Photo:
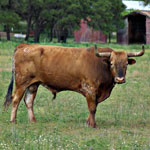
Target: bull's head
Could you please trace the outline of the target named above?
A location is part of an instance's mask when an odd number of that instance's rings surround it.
[[[98,52],[96,45],[95,48],[96,56],[101,57],[107,58],[108,62],[109,61],[111,73],[112,73],[114,80],[115,83],[124,83],[125,81],[125,77],[128,63],[130,65],[131,65],[136,63],[135,59],[129,59],[129,57],[136,57],[141,56],[143,55],[145,51],[144,49],[144,45],[142,45],[142,51],[140,52],[132,52],[128,53],[123,51],[119,52],[114,51],[110,52]]]

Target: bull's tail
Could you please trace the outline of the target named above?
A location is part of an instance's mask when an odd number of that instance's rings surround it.
[[[4,105],[4,109],[7,110],[7,109],[11,103],[12,101],[12,94],[13,90],[14,76],[14,62],[13,60],[12,68],[12,72],[11,79],[8,89],[5,99]]]

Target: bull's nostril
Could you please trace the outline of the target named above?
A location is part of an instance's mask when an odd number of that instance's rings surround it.
[[[116,77],[115,80],[116,83],[124,83],[125,82],[125,78],[123,77]]]
[[[117,80],[122,81],[124,80],[124,77],[117,77]]]

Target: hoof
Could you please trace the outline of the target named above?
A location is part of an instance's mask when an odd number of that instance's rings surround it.
[[[36,123],[36,119],[34,117],[31,121],[30,119],[30,123]]]
[[[36,119],[35,121],[30,121],[30,123],[36,123]]]
[[[88,120],[86,123],[87,127],[89,127],[93,128],[98,129],[98,125],[97,127],[96,123],[90,123]]]
[[[15,120],[10,120],[10,123],[15,124],[18,122]]]

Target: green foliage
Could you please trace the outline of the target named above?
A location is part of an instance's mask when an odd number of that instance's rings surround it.
[[[150,1],[148,0],[141,0],[145,2],[145,6],[146,5],[150,4]]]
[[[97,0],[99,1],[93,0],[64,0],[66,1],[58,0],[17,0],[5,1],[3,0],[0,2],[3,13],[2,11],[0,14],[5,14],[0,16],[4,25],[7,21],[10,25],[10,27],[14,26],[18,23],[20,18],[27,23],[26,29],[26,33],[29,34],[31,30],[34,31],[34,42],[39,42],[40,38],[40,34],[44,31],[48,32],[51,36],[51,40],[53,36],[53,30],[55,29],[59,43],[63,38],[65,43],[69,31],[73,32],[75,30],[80,28],[80,22],[82,18],[87,21],[89,25],[95,29],[100,30],[106,34],[109,34],[123,26],[122,13],[125,9],[125,7],[120,0]]]
[[[20,19],[20,18],[17,13],[14,13],[16,12],[12,9],[12,5],[11,1],[7,0],[1,0],[0,3],[0,18],[1,22],[0,23],[4,25],[9,25],[7,26],[13,27],[17,24]]]
[[[122,15],[123,17],[133,12],[134,11],[136,10],[130,9],[128,10],[126,10],[122,12]]]
[[[57,8],[58,6],[58,9],[56,13],[58,18],[57,20],[57,24],[58,26],[69,27],[75,29],[79,26],[81,18],[82,19],[88,17],[88,14],[83,13],[81,13],[85,11],[87,12],[89,11],[84,9],[90,9],[88,2],[89,1],[84,2],[86,1],[69,0],[65,0],[67,1],[61,1],[59,2]]]
[[[10,27],[15,27],[18,23],[20,19],[20,17],[14,12],[10,10],[0,10],[0,16],[1,24],[4,25],[8,25]]]
[[[5,28],[6,33],[7,31],[7,40],[10,40],[10,28],[15,27],[17,26],[19,21],[20,21],[20,17],[19,16],[13,9],[12,1],[11,0],[7,0],[4,2],[3,0],[1,1],[0,2],[0,21],[1,19],[0,24],[3,25]]]
[[[92,13],[90,17],[91,21],[90,19],[89,25],[93,27],[98,30],[100,30],[106,34],[110,33],[117,30],[119,28],[123,25],[122,15],[121,14],[125,9],[125,7],[120,0],[116,0],[110,1],[111,0],[102,1],[104,0],[100,0],[98,1],[94,1],[92,5]]]

